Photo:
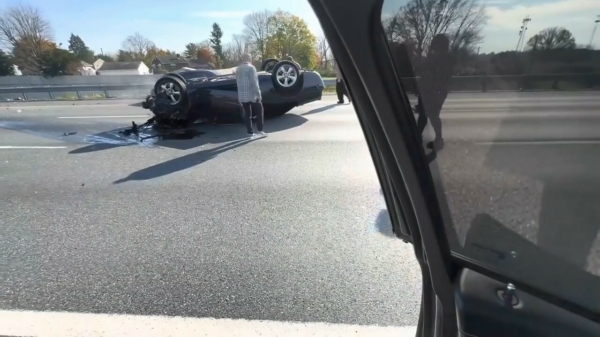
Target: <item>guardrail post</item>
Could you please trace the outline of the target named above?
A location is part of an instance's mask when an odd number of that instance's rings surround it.
[[[81,101],[82,98],[79,90],[76,91],[76,92],[78,99],[80,99]]]
[[[54,99],[54,96],[52,92],[51,91],[47,92],[49,93],[50,99]]]

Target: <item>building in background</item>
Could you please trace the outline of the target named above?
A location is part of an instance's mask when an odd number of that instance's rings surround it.
[[[104,62],[98,70],[98,75],[104,76],[105,75],[149,75],[150,73],[149,67],[145,65],[143,61],[135,61],[133,62]]]
[[[98,58],[93,64],[93,66],[95,70],[99,70],[104,63],[105,62],[102,58]]]
[[[80,61],[81,64],[80,73],[83,76],[95,76],[96,74],[96,70],[93,65],[83,61]]]

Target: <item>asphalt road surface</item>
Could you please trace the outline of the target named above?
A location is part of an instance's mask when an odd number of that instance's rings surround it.
[[[124,101],[74,103],[70,102],[0,104],[0,251],[7,261],[2,270],[0,320],[14,320],[13,310],[156,316],[204,317],[257,320],[412,327],[417,323],[420,297],[420,274],[411,246],[393,238],[380,188],[360,126],[351,105],[337,105],[333,96],[299,108],[280,118],[266,121],[268,137],[247,141],[243,125],[205,126],[201,138],[140,143],[119,137],[116,132],[133,121],[144,122],[149,112]],[[474,215],[485,211],[524,237],[561,254],[591,271],[600,269],[594,250],[600,218],[590,205],[598,188],[600,125],[599,98],[581,93],[536,93],[450,94],[442,113],[445,145],[433,165],[435,178],[443,184],[455,229],[463,240]],[[581,220],[586,230],[572,238],[586,242],[573,245],[556,215],[566,213]],[[566,193],[573,196],[568,203],[559,197]],[[579,204],[579,214],[568,207]]]

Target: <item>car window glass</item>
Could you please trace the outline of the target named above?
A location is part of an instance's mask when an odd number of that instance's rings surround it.
[[[600,118],[600,37],[595,36],[600,12],[600,1],[575,0],[555,1],[412,0],[408,1],[385,0],[381,20],[397,72],[413,106],[417,130],[422,133],[424,152],[437,155],[430,164],[452,251],[456,254],[465,255],[494,270],[592,309],[598,310],[598,277],[600,273]],[[564,271],[560,277],[550,277],[559,270]]]

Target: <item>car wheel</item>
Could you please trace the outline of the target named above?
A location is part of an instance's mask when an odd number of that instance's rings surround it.
[[[276,64],[279,63],[279,60],[272,58],[274,59],[268,59],[263,62],[261,68],[262,71],[271,72]]]
[[[296,63],[289,61],[279,61],[274,67],[271,76],[273,85],[275,89],[280,95],[287,96],[293,96],[298,94],[303,86],[303,75]]]
[[[180,79],[175,77],[170,76],[166,76],[158,80],[155,85],[155,92],[157,96],[163,98],[168,101],[171,106],[180,107],[184,107],[187,99],[186,92],[186,86],[184,82]]]

